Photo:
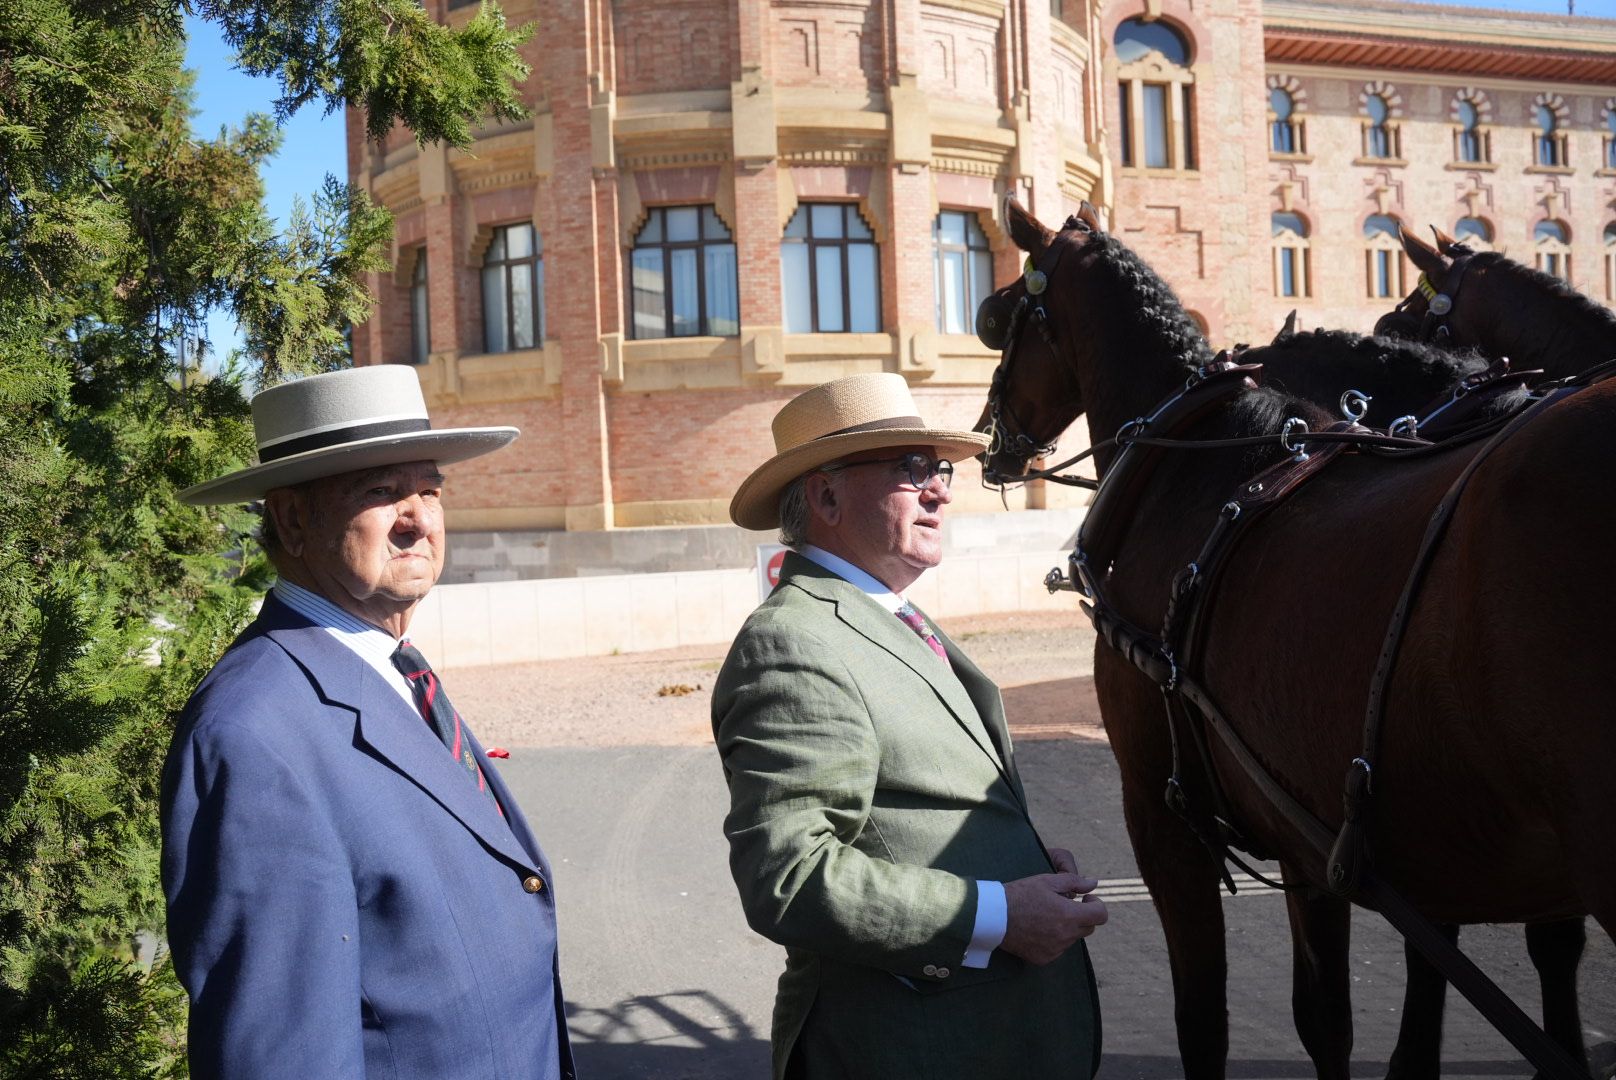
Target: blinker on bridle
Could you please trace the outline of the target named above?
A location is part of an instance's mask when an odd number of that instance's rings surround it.
[[[1058,265],[1065,245],[1052,244],[1044,253],[1048,269],[1041,268],[1029,254],[1024,263],[1021,295],[1012,300],[1006,290],[991,294],[979,305],[975,323],[976,335],[985,346],[1001,353],[1001,360],[994,373],[988,394],[990,443],[984,459],[1007,453],[1025,462],[1053,454],[1055,442],[1041,443],[1026,434],[1027,428],[1004,398],[1004,389],[1022,331],[1030,317],[1046,345],[1054,346],[1055,338],[1045,305],[1050,276]],[[1074,215],[1067,219],[1064,229],[1077,228],[1089,233],[1088,226]],[[983,481],[1003,483],[1005,478],[993,470],[984,469]]]
[[[1475,253],[1465,245],[1456,243],[1446,249],[1453,257],[1439,289],[1424,271],[1420,274],[1415,291],[1407,296],[1390,312],[1377,321],[1373,331],[1376,336],[1391,336],[1427,343],[1434,341],[1444,344],[1452,333],[1446,322],[1465,274]],[[1418,318],[1408,309],[1417,295],[1426,299],[1426,311]]]

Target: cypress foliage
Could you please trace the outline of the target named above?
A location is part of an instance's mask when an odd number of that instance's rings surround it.
[[[392,221],[363,195],[331,178],[278,234],[263,209],[259,165],[278,148],[278,130],[263,116],[204,140],[190,134],[191,79],[183,70],[183,11],[177,0],[0,0],[0,1077],[183,1077],[185,999],[167,964],[139,954],[163,925],[156,807],[159,772],[178,709],[248,617],[268,578],[245,509],[182,506],[175,492],[251,460],[248,389],[348,362],[342,329],[369,313],[362,275],[385,267]],[[466,143],[483,120],[523,114],[513,85],[527,73],[516,51],[523,37],[487,6],[460,32],[434,25],[413,0],[207,0],[190,8],[220,23],[248,69],[281,78],[281,116],[305,105],[366,107],[373,135],[402,122],[423,139]],[[246,327],[246,348],[211,379],[179,370],[180,330],[217,304],[230,308]]]

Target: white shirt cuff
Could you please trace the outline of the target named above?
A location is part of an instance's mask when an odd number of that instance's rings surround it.
[[[1002,943],[1007,929],[1007,908],[1003,883],[996,881],[979,880],[977,909],[972,939],[961,963],[965,968],[986,968],[989,964],[992,952]]]

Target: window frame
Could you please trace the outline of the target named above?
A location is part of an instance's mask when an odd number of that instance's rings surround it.
[[[1401,125],[1396,117],[1394,105],[1387,92],[1377,90],[1366,94],[1365,113],[1361,118],[1361,160],[1378,163],[1403,161],[1401,150]],[[1385,118],[1378,123],[1374,118],[1367,103],[1368,99],[1378,100],[1385,109]],[[1377,147],[1376,141],[1383,142],[1383,146]]]
[[[1303,300],[1312,298],[1311,246],[1304,219],[1293,211],[1271,213],[1272,285],[1275,298]],[[1303,230],[1299,231],[1286,227],[1274,231],[1273,220],[1280,213],[1286,213],[1297,218]],[[1284,264],[1288,255],[1292,264],[1292,279],[1296,291],[1284,292]]]
[[[410,362],[417,366],[427,364],[431,349],[430,293],[427,248],[423,245],[417,247],[409,283],[411,335]]]
[[[1197,171],[1195,82],[1189,42],[1181,29],[1164,21],[1158,24],[1171,31],[1183,49],[1186,59],[1181,63],[1152,48],[1136,58],[1118,65],[1120,162],[1123,169],[1143,173],[1181,173]],[[1166,164],[1148,164],[1147,132],[1149,127],[1145,104],[1147,88],[1160,90],[1162,102],[1161,131],[1166,143]],[[1134,19],[1119,24],[1116,32],[1121,32],[1125,24]]]
[[[1458,113],[1467,105],[1474,113],[1474,122],[1467,127],[1461,118],[1455,116],[1453,130],[1453,164],[1462,167],[1492,166],[1491,129],[1486,120],[1482,102],[1473,97],[1456,97],[1453,112]],[[1473,140],[1475,157],[1466,156],[1466,140]]]
[[[1572,233],[1564,221],[1556,218],[1546,218],[1533,224],[1533,264],[1535,268],[1569,285],[1574,285],[1572,254]],[[1538,229],[1546,224],[1552,224],[1560,231],[1560,237],[1538,236]]]
[[[971,333],[974,314],[982,299],[993,292],[992,246],[981,224],[977,211],[972,208],[940,208],[933,222],[934,280],[936,327],[940,333]],[[943,271],[945,253],[958,253],[963,256],[964,278],[961,298],[965,305],[959,331],[947,331],[944,306]],[[942,218],[950,213],[964,219],[965,244],[946,243],[942,237]],[[976,289],[977,254],[987,255],[987,279],[985,291]],[[981,238],[980,246],[972,244],[975,238]]]
[[[876,230],[864,216],[857,202],[830,200],[800,201],[781,237],[782,251],[781,266],[782,300],[785,301],[787,261],[783,256],[785,244],[803,244],[808,251],[807,268],[811,328],[805,331],[787,329],[786,333],[882,333],[884,324],[884,313],[882,307],[880,245]],[[873,330],[853,329],[851,302],[852,293],[849,252],[854,245],[871,247],[874,258],[874,274],[876,326]],[[830,247],[839,248],[842,330],[821,329],[821,308],[819,292],[818,251]],[[812,208],[816,206],[835,206],[842,210],[841,236],[821,238],[814,234]],[[856,216],[861,226],[869,232],[869,238],[848,236],[848,214]],[[806,215],[804,236],[796,237],[786,235],[799,214]]]
[[[659,340],[698,337],[739,337],[740,322],[738,251],[732,231],[720,217],[713,203],[694,204],[674,204],[650,207],[630,246],[626,267],[629,279],[625,293],[629,340]],[[663,334],[641,337],[636,317],[634,280],[635,252],[654,249],[661,253],[664,279],[663,298]],[[713,333],[709,316],[706,254],[710,248],[731,248],[735,269],[735,330],[731,333]],[[695,263],[697,307],[697,332],[693,334],[676,334],[673,307],[675,296],[672,251],[693,250],[696,255]],[[697,211],[697,237],[693,240],[668,241],[667,211],[688,209]],[[642,244],[639,239],[654,218],[657,222],[661,240]],[[722,238],[707,238],[708,214],[702,211],[710,211],[712,219],[725,231]]]
[[[1400,299],[1407,295],[1407,257],[1394,231],[1378,230],[1373,233],[1365,233],[1365,296],[1371,300]],[[1378,291],[1379,271],[1384,267],[1386,280],[1385,291]],[[1385,217],[1399,224],[1398,219],[1392,215],[1377,215],[1371,217]]]
[[[545,342],[546,316],[543,304],[543,257],[542,238],[535,224],[529,220],[493,226],[489,243],[485,249],[479,272],[479,282],[483,307],[483,338],[484,354],[515,352],[541,348]],[[521,346],[515,345],[515,292],[511,283],[511,268],[524,265],[530,266],[529,283],[531,310],[533,314],[532,344]],[[501,293],[505,308],[505,347],[497,350],[490,348],[489,336],[487,271],[491,269],[501,269],[502,288]],[[510,245],[507,238],[509,230],[529,228],[532,239],[531,254],[514,259],[509,257]],[[494,248],[495,240],[501,240],[504,257],[490,261],[487,254]]]

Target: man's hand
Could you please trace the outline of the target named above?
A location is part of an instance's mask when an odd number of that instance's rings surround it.
[[[1041,965],[1054,961],[1079,940],[1092,934],[1093,930],[1107,921],[1108,915],[1104,902],[1090,894],[1097,886],[1097,880],[1081,876],[1072,852],[1056,848],[1049,851],[1056,872],[1004,883],[1007,914],[1006,931],[1001,948],[1031,963]]]

